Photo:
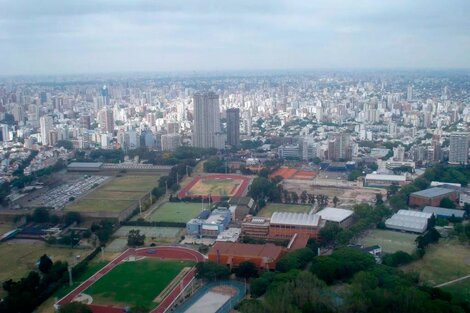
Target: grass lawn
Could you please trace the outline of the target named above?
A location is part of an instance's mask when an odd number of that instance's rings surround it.
[[[272,203],[270,203],[265,207],[257,214],[258,216],[267,217],[271,217],[272,214],[277,211],[278,212],[285,212],[304,213],[308,213],[311,209],[311,205],[286,204]]]
[[[98,261],[93,261],[89,263],[86,270],[82,274],[77,277],[73,277],[73,285],[69,287],[69,283],[60,288],[54,295],[55,298],[56,296],[59,300],[60,299],[65,296],[94,274],[101,269],[107,264],[109,263],[108,261],[104,261],[96,260]],[[95,257],[96,258],[100,259],[98,258],[100,257]]]
[[[72,249],[47,246],[44,242],[24,240],[11,240],[0,244],[0,282],[10,279],[10,278],[16,280],[26,275],[30,270],[37,270],[36,263],[43,254],[47,254],[54,261],[60,260],[65,261],[69,261],[79,254],[83,258],[87,255],[92,252],[92,250]]]
[[[470,301],[470,278],[441,288],[443,290],[452,294],[453,298],[453,300],[457,302]]]
[[[414,271],[419,273],[421,280],[432,286],[446,282],[463,276],[470,275],[470,249],[460,244],[456,241],[450,240],[442,240],[437,244],[431,245],[426,249],[426,253],[422,259],[404,267],[401,268],[406,271]],[[444,287],[447,288],[451,288],[451,285]]]
[[[169,202],[165,203],[156,210],[150,218],[152,222],[153,221],[179,222],[185,223],[196,216],[202,211],[201,203],[170,202]],[[204,203],[204,208],[208,208],[208,204]]]
[[[2,223],[4,222],[0,223],[0,235],[2,235],[14,229],[15,229],[15,225],[11,223]]]
[[[183,228],[167,227],[163,227],[141,226],[121,226],[113,235],[113,237],[123,237],[127,238],[128,234],[130,230],[139,230],[141,234],[145,234],[147,238],[153,238],[151,237],[160,238],[175,238]]]
[[[393,253],[400,250],[409,253],[413,253],[416,248],[415,238],[416,240],[417,235],[388,230],[375,229],[371,231],[364,237],[358,240],[358,243],[367,246],[377,245],[381,246],[384,252],[389,253]]]
[[[106,183],[90,193],[83,198],[76,201],[66,207],[66,211],[85,212],[121,212],[133,204],[146,193],[158,184],[158,176],[122,176],[113,178]]]
[[[192,262],[182,261],[161,261],[145,259],[140,261],[122,263],[87,289],[84,293],[91,295],[95,304],[112,304],[134,306],[140,305],[150,309],[157,305],[153,301],[180,272],[185,267],[194,265]]]

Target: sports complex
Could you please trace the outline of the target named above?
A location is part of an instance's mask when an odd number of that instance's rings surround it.
[[[56,308],[75,300],[88,304],[94,313],[112,313],[123,312],[125,308],[139,305],[148,308],[151,313],[160,313],[167,312],[183,292],[192,282],[195,278],[195,271],[194,264],[204,261],[204,256],[195,250],[174,246],[161,246],[149,248],[128,249],[110,262],[104,267],[56,303]]]
[[[226,174],[217,174],[215,175],[199,176],[194,179],[178,193],[178,198],[194,198],[201,197],[205,199],[209,198],[209,196],[215,201],[219,201],[223,197],[243,196],[245,193],[250,183],[251,178],[242,175]]]

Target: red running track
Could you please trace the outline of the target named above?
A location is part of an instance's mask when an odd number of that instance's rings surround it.
[[[199,176],[195,178],[187,185],[177,194],[179,198],[183,198],[188,196],[188,191],[202,179],[206,178],[211,179],[224,179],[228,178],[240,180],[242,181],[240,185],[232,196],[233,197],[238,197],[243,196],[249,185],[251,180],[250,178],[245,176],[232,174],[220,174],[218,175],[213,175]],[[215,201],[220,201],[221,196],[211,195],[211,198]],[[203,195],[202,198],[207,199],[209,195]],[[199,196],[193,196],[198,198]]]
[[[204,256],[197,251],[183,247],[171,246],[163,246],[161,247],[156,247],[133,249],[128,249],[109,263],[104,267],[56,303],[56,307],[69,303],[97,281],[130,256],[150,257],[162,259],[187,260],[197,262],[204,262]],[[177,286],[179,287],[172,291],[152,313],[156,313],[165,312],[178,296],[180,292],[180,285]],[[92,305],[90,307],[94,313],[112,313],[123,312],[122,308],[111,306]],[[193,270],[186,275],[183,280],[184,288],[195,277],[195,271]],[[156,311],[162,306],[162,310]]]

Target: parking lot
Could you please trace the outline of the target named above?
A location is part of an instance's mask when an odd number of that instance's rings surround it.
[[[47,192],[32,198],[31,202],[35,203],[38,206],[44,206],[58,208],[64,207],[68,203],[72,197],[76,199],[81,196],[85,194],[92,189],[97,187],[110,178],[107,176],[89,176],[85,175],[83,177],[56,187],[52,189]]]

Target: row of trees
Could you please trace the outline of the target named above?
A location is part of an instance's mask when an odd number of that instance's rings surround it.
[[[263,207],[266,200],[272,202],[278,203],[303,204],[313,204],[317,203],[319,207],[324,207],[328,205],[329,201],[329,197],[322,194],[316,195],[303,191],[299,194],[292,191],[290,192],[284,189],[281,183],[282,178],[280,179],[276,177],[271,179],[263,177],[256,177],[251,184],[248,195],[258,201],[259,206]],[[335,207],[339,203],[339,199],[335,196],[332,200]]]

